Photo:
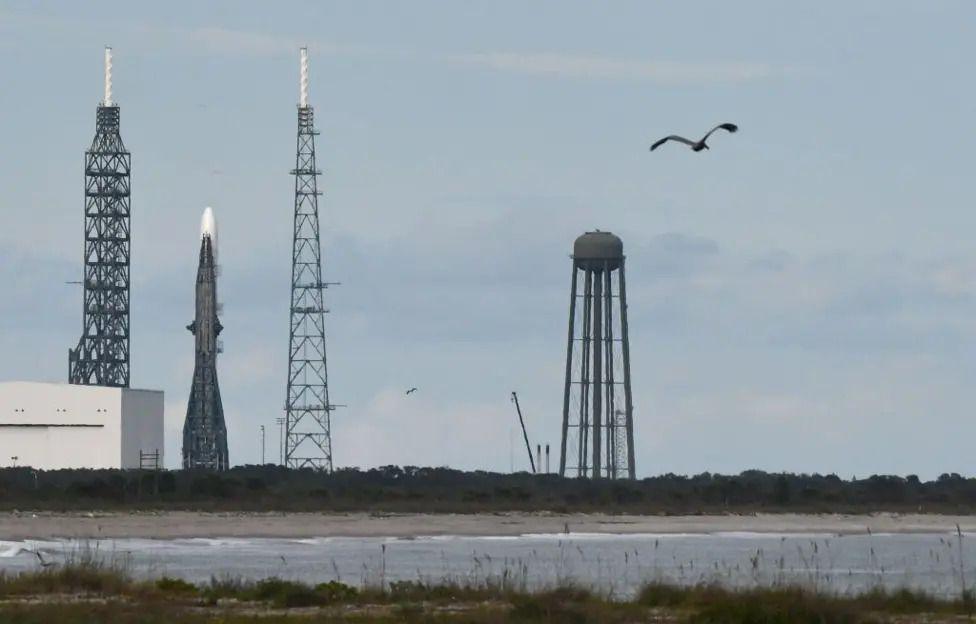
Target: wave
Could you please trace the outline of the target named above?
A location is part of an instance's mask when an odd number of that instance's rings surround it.
[[[227,537],[223,538],[190,538],[182,540],[176,540],[184,543],[214,547],[224,547],[229,546],[233,547],[250,546],[255,546],[271,541],[265,538],[234,538]]]
[[[719,538],[742,539],[827,539],[838,537],[838,533],[814,532],[770,532],[748,531],[721,531],[707,534],[710,536]]]
[[[19,556],[24,553],[31,554],[31,550],[26,542],[20,542],[0,541],[0,558],[11,558]]]
[[[709,533],[620,533],[598,532],[562,532],[558,533],[530,533],[521,535],[520,538],[531,539],[576,541],[585,540],[659,540],[689,538],[700,538],[709,537]]]

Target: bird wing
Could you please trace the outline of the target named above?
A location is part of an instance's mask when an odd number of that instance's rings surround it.
[[[670,140],[677,141],[686,144],[690,146],[694,146],[695,142],[683,137],[676,135],[670,135],[663,138],[658,141],[651,146],[649,150],[654,151],[658,147]]]
[[[702,140],[703,142],[709,138],[714,132],[720,129],[726,130],[731,133],[734,133],[738,131],[738,125],[731,123],[723,123],[718,125],[711,130],[704,136]]]

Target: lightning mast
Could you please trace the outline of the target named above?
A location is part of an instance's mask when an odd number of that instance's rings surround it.
[[[105,47],[104,99],[96,108],[96,134],[85,156],[85,217],[83,331],[76,348],[69,350],[69,382],[73,384],[121,387],[128,387],[130,382],[130,180],[131,158],[120,137],[120,110],[112,97],[112,48]]]
[[[331,472],[333,468],[330,415],[334,408],[329,399],[324,318],[325,312],[323,292],[327,285],[322,279],[320,229],[319,224],[317,179],[321,172],[316,167],[314,138],[318,133],[314,128],[313,110],[308,101],[308,62],[307,47],[300,50],[300,99],[298,109],[298,121],[296,165],[292,173],[295,177],[294,222],[290,318],[289,367],[285,408],[285,465],[292,468],[311,468]]]

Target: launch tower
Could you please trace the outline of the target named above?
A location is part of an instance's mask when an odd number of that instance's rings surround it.
[[[586,232],[576,239],[574,246],[560,461],[560,475],[612,479],[635,478],[633,419],[623,245],[621,239],[610,232]]]
[[[290,317],[289,364],[285,410],[285,465],[294,468],[308,467],[331,472],[333,468],[330,415],[334,408],[329,399],[325,332],[323,291],[326,286],[322,279],[321,252],[317,179],[320,172],[316,167],[313,109],[308,102],[308,63],[307,48],[300,50],[300,95],[295,169],[291,172],[295,177],[294,223]]]
[[[112,98],[112,49],[105,47],[104,99],[96,108],[96,134],[85,156],[85,235],[83,289],[83,331],[76,348],[69,350],[69,382],[73,384],[107,386],[128,388],[130,381],[130,155],[120,137],[120,109]]]

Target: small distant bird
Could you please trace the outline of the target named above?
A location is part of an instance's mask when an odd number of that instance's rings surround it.
[[[55,565],[55,562],[49,561],[45,561],[39,550],[32,550],[33,553],[37,558],[42,568],[47,568]]]
[[[654,151],[658,147],[670,140],[680,142],[690,146],[693,151],[697,152],[711,148],[705,142],[713,133],[719,129],[725,130],[731,133],[738,132],[738,126],[731,123],[722,123],[715,127],[697,142],[688,139],[677,135],[670,135],[659,140],[650,147],[650,151]]]
[[[409,395],[417,391],[418,389],[417,387],[413,387],[409,389],[408,389],[405,394],[408,395]]]

